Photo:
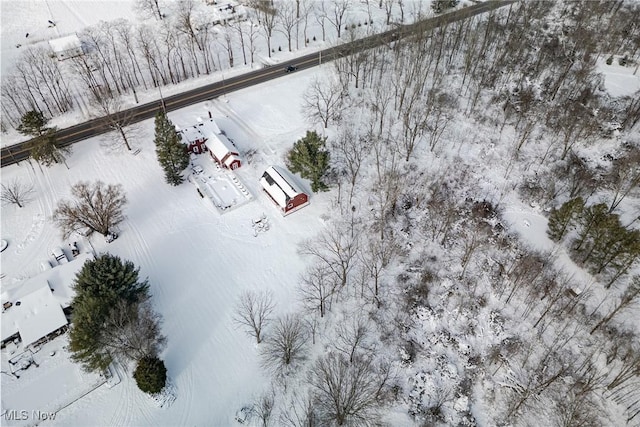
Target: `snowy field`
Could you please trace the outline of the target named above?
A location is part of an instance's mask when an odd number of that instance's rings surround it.
[[[2,206],[1,238],[10,244],[0,255],[3,288],[35,275],[54,247],[67,245],[50,219],[58,201],[68,197],[71,186],[81,180],[123,185],[129,202],[116,240],[108,245],[99,235],[90,240],[96,251],[112,253],[139,265],[142,278],[148,277],[154,307],[163,317],[168,346],[160,356],[165,362],[178,399],[168,408],[161,409],[137,388],[125,366],[117,368],[123,381],[111,388],[101,386],[61,411],[43,425],[76,426],[162,426],[166,425],[229,426],[238,424],[233,420],[238,410],[254,401],[271,386],[272,378],[260,364],[258,346],[232,320],[239,294],[246,290],[270,290],[277,304],[276,314],[289,314],[299,309],[299,277],[310,261],[299,254],[299,243],[327,229],[332,219],[340,217],[335,187],[328,193],[312,194],[307,180],[297,179],[311,196],[310,205],[284,218],[259,186],[259,178],[269,165],[283,166],[285,153],[309,128],[301,112],[301,96],[316,76],[325,76],[332,66],[308,70],[168,114],[172,121],[184,129],[211,113],[222,130],[238,145],[244,165],[234,173],[252,197],[221,213],[210,201],[200,197],[189,181],[177,187],[166,185],[154,151],[152,119],[135,125],[133,147],[137,156],[115,148],[110,133],[75,144],[66,166],[41,168],[35,163],[24,162],[1,169],[3,183],[16,178],[34,185],[34,196],[26,207]],[[426,226],[409,230],[397,223],[395,231],[403,245],[402,267],[389,273],[387,292],[403,292],[400,275],[433,271],[440,281],[429,286],[429,301],[410,313],[396,313],[413,324],[409,336],[422,349],[412,361],[400,346],[378,347],[379,353],[407,363],[395,379],[404,393],[419,402],[426,402],[444,388],[451,390],[477,367],[470,364],[470,350],[485,350],[515,337],[537,343],[536,329],[521,318],[522,299],[508,304],[493,293],[483,252],[499,251],[491,245],[481,246],[464,279],[457,246],[439,247]],[[466,174],[465,189],[470,199],[500,202],[500,222],[525,248],[550,254],[555,268],[588,288],[595,280],[572,261],[565,250],[546,236],[548,207],[522,201],[515,188],[523,172],[545,171],[535,157],[542,147],[531,143],[523,150],[521,163],[511,170],[509,126],[498,137],[496,125],[459,115],[435,151],[421,153],[414,163],[429,176],[455,179]],[[82,394],[102,379],[84,374],[63,349],[67,339],[61,336],[33,356],[39,367],[30,367],[19,380],[2,374],[2,410],[49,411],[70,396]],[[467,395],[456,396],[444,406],[457,413],[473,412],[477,425],[491,425],[493,413],[505,409],[491,395],[519,372],[503,367],[504,358],[485,382],[477,382]],[[639,81],[632,69],[602,64],[598,68],[605,76],[605,87],[613,96],[634,93]],[[205,154],[197,160],[222,203],[240,196],[230,175],[217,172]],[[390,426],[416,425],[419,419],[409,417],[406,399],[383,415]],[[345,324],[355,315],[342,306],[325,319],[329,329]],[[355,221],[367,222],[374,195],[363,191]],[[629,197],[621,206],[621,219],[631,221],[640,208],[640,199]],[[580,148],[593,159],[602,159],[615,141]],[[104,17],[128,16],[130,2],[121,2],[104,13]],[[56,1],[62,13],[69,7],[78,12],[88,2]],[[428,224],[427,210],[413,209],[413,224]],[[3,67],[5,58],[6,1],[2,1]],[[16,32],[35,28],[34,35],[54,30],[16,25]],[[25,2],[36,14],[46,2]],[[258,234],[255,223],[268,224],[268,230]],[[58,388],[71,389],[70,394],[50,394]],[[487,292],[472,294],[466,287],[471,285]],[[621,417],[610,417],[614,425],[625,425]],[[33,417],[14,424],[33,424]],[[314,347],[316,356],[328,347]],[[413,272],[409,267],[414,260],[418,268]],[[371,180],[373,166],[364,175]],[[63,29],[64,19],[55,28]]]
[[[74,154],[68,159],[69,171],[62,164],[46,170],[25,162],[2,169],[2,180],[18,178],[35,183],[35,198],[22,211],[12,206],[3,207],[2,236],[10,245],[1,255],[3,283],[11,283],[38,270],[38,260],[48,258],[51,247],[65,244],[49,219],[58,199],[68,196],[70,186],[81,179],[123,184],[129,200],[119,238],[109,245],[97,236],[91,241],[98,252],[107,251],[132,261],[141,268],[141,277],[149,277],[155,307],[164,317],[164,332],[170,339],[163,356],[179,397],[169,409],[159,409],[140,392],[129,377],[112,389],[101,387],[73,405],[61,411],[52,424],[59,425],[103,425],[230,425],[237,410],[253,398],[252,393],[268,384],[256,358],[257,350],[250,339],[232,323],[231,317],[238,295],[245,289],[272,289],[278,303],[278,312],[286,313],[294,303],[297,278],[305,266],[297,252],[297,242],[314,235],[323,226],[322,215],[329,210],[329,194],[313,195],[309,206],[285,219],[259,187],[258,179],[270,164],[282,165],[282,155],[306,130],[299,106],[294,104],[317,71],[308,71],[229,96],[228,102],[194,106],[168,115],[174,122],[194,122],[209,106],[220,125],[242,150],[257,149],[252,163],[243,165],[236,173],[256,199],[221,216],[211,205],[200,198],[192,185],[187,182],[176,188],[167,185],[155,158],[152,121],[143,122],[135,144],[142,151],[137,156],[109,151],[100,142],[111,135],[91,139],[74,146]],[[253,220],[265,213],[271,229],[254,237]],[[255,102],[257,97],[271,100],[268,106]],[[2,376],[3,391],[9,378]],[[2,404],[16,405],[16,400],[6,401]]]

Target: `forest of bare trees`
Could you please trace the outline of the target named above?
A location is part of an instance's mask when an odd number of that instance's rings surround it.
[[[298,296],[314,346],[322,349],[314,359],[312,351],[296,366],[305,373],[279,382],[286,396],[271,414],[287,425],[375,425],[383,419],[385,404],[399,403],[419,425],[476,425],[478,405],[492,406],[489,424],[527,425],[532,418],[545,425],[571,426],[608,425],[619,415],[633,426],[640,418],[640,372],[637,356],[638,328],[629,323],[638,304],[638,227],[634,202],[638,196],[638,97],[611,98],[602,88],[602,76],[596,73],[596,61],[611,56],[638,60],[640,8],[625,2],[520,2],[494,12],[450,24],[334,62],[334,79],[314,80],[304,96],[303,109],[310,125],[323,130],[331,153],[335,211],[339,213],[320,234],[300,244],[300,252],[311,263],[299,279]],[[552,251],[534,249],[510,228],[505,215],[506,199],[517,197],[549,216],[549,235],[556,243]],[[334,28],[340,17],[338,8],[325,8],[326,28]],[[608,153],[595,161],[585,151],[601,143]],[[557,263],[562,253],[584,277]],[[471,121],[486,134],[461,126]]]

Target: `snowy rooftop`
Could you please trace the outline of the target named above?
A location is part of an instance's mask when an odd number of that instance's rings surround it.
[[[209,138],[205,144],[207,147],[218,160],[222,161],[227,154],[239,155],[237,150],[233,144],[229,141],[225,135],[221,134],[216,135],[212,133]]]
[[[59,52],[63,52],[67,50],[81,48],[81,41],[76,34],[71,35],[55,39],[49,40],[49,44],[54,52],[58,53]]]
[[[213,118],[210,118],[198,124],[204,135],[208,136],[206,137],[210,137],[213,135],[218,135],[222,134],[222,133],[219,127]]]
[[[7,310],[5,314],[9,316],[3,316],[2,329],[2,339],[4,340],[19,331],[23,346],[27,346],[37,341],[67,324],[67,320],[59,303],[53,296],[51,289],[44,283],[40,288],[22,298],[19,307],[15,305]]]
[[[2,314],[2,332],[1,339],[4,340],[20,331],[24,346],[67,324],[62,309],[70,306],[74,293],[71,287],[77,273],[82,267],[86,261],[93,258],[92,253],[83,253],[70,262],[59,266],[19,283],[15,286],[2,292],[2,303],[11,302],[12,306],[5,310]],[[47,331],[31,341],[27,340],[43,331]],[[60,324],[63,318],[65,323]],[[20,304],[16,304],[19,300]]]
[[[275,166],[270,166],[263,175],[260,181],[263,187],[274,199],[281,207],[285,207],[287,205],[287,201],[292,198],[301,193],[301,191],[292,184],[291,181],[285,178],[286,174],[282,169]]]
[[[205,135],[200,130],[199,126],[191,126],[180,131],[182,142],[188,144],[197,141],[201,141],[205,139]]]

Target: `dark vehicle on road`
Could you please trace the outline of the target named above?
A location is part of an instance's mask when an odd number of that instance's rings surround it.
[[[298,67],[293,65],[289,65],[285,70],[286,74],[287,73],[295,72],[298,68]]]

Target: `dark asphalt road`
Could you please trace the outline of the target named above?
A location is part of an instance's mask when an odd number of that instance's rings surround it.
[[[449,23],[457,21],[514,3],[517,0],[489,1],[425,20],[351,42],[297,58],[280,64],[260,69],[219,82],[164,98],[166,111],[172,111],[217,97],[224,94],[288,75],[285,70],[288,65],[296,65],[299,70],[307,69],[329,61],[363,50],[402,39],[419,30],[424,31]],[[59,130],[56,135],[59,144],[65,146],[111,131],[105,124],[103,119],[98,118],[67,128]],[[28,158],[32,141],[26,141],[1,149],[1,167],[19,162]],[[162,107],[160,100],[140,105],[123,112],[122,115],[128,117],[129,123],[134,123],[154,117]]]

